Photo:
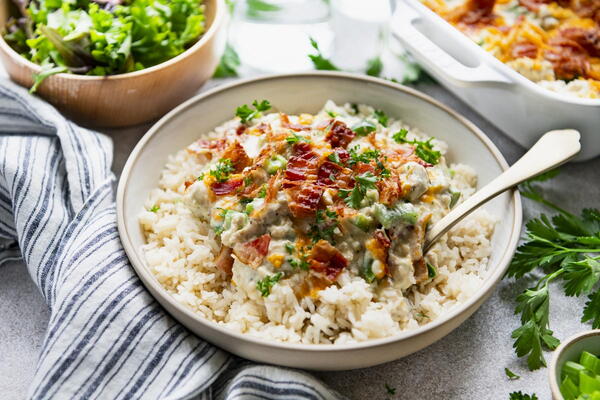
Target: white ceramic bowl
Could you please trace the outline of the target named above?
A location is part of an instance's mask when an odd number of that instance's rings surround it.
[[[564,400],[560,392],[561,372],[564,364],[568,361],[574,361],[578,362],[581,354],[584,350],[596,355],[600,354],[600,329],[580,333],[573,336],[562,342],[561,344],[554,352],[552,360],[548,369],[549,379],[552,395],[554,400]]]
[[[309,345],[280,343],[233,332],[203,318],[177,302],[157,281],[146,266],[140,249],[145,241],[137,219],[149,191],[157,186],[160,173],[169,155],[175,153],[225,121],[231,119],[237,106],[250,103],[255,99],[267,99],[279,110],[292,114],[303,112],[316,113],[329,98],[338,103],[352,102],[368,104],[384,110],[388,114],[449,143],[449,162],[460,161],[478,169],[480,185],[487,183],[506,169],[507,165],[501,154],[489,139],[471,123],[431,98],[409,88],[378,79],[341,73],[316,72],[312,73],[271,76],[242,81],[206,92],[182,104],[159,121],[140,141],[131,154],[120,179],[117,196],[118,224],[122,242],[133,266],[148,289],[161,304],[179,321],[201,337],[237,355],[257,361],[317,370],[340,370],[366,367],[400,358],[428,346],[449,333],[473,313],[491,293],[495,285],[502,277],[517,245],[521,226],[521,205],[518,193],[504,193],[484,207],[500,218],[493,238],[493,251],[489,265],[490,272],[480,289],[465,303],[455,308],[445,316],[417,329],[392,337],[345,345]]]

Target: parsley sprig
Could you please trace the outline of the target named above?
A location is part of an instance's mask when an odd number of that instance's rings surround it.
[[[560,342],[549,328],[549,318],[550,306],[549,285],[553,280],[561,279],[566,296],[579,296],[586,293],[589,300],[583,308],[582,322],[592,321],[592,328],[600,328],[600,289],[597,284],[600,280],[600,211],[596,209],[584,209],[579,217],[544,199],[533,187],[532,182],[524,183],[522,192],[524,196],[548,206],[559,213],[551,218],[543,214],[529,221],[526,225],[526,242],[519,246],[507,273],[509,277],[521,278],[538,267],[547,273],[535,285],[517,297],[516,313],[520,313],[522,326],[513,331],[512,336],[515,340],[514,346],[518,356],[528,356],[527,362],[530,369],[534,370],[547,365],[542,352],[543,347],[553,351]],[[549,179],[547,174],[538,180]]]
[[[363,200],[366,195],[367,190],[377,188],[376,184],[378,180],[378,178],[370,172],[365,172],[365,173],[358,175],[354,177],[355,181],[355,187],[351,190],[340,189],[340,194],[344,199],[345,203],[350,207],[357,209],[361,209],[361,204]]]
[[[393,139],[398,143],[409,144],[414,146],[416,155],[420,158],[426,162],[434,165],[438,163],[442,154],[438,151],[434,150],[431,142],[433,138],[429,138],[429,139],[425,141],[413,140],[409,140],[406,138],[408,133],[407,129],[402,129],[393,135]]]
[[[324,57],[321,51],[317,42],[311,37],[310,42],[311,46],[316,50],[317,54],[309,54],[308,56],[312,62],[315,69],[318,70],[324,70],[337,71],[340,69],[334,65],[331,61]]]
[[[337,212],[328,209],[326,210],[320,209],[316,211],[315,223],[310,225],[308,235],[312,240],[313,243],[317,243],[319,240],[323,239],[333,244],[335,244],[334,238],[335,232],[339,225]]]
[[[217,163],[214,168],[210,170],[209,174],[215,178],[219,182],[224,182],[228,180],[230,176],[231,172],[233,172],[234,168],[233,164],[231,160],[226,158],[221,158]]]
[[[509,398],[509,400],[538,400],[538,398],[536,394],[528,395],[530,394],[525,394],[520,391],[510,393]]]
[[[256,285],[257,289],[264,298],[270,295],[271,288],[282,278],[283,274],[281,271],[273,275],[268,275],[263,279],[258,281]]]
[[[255,99],[251,105],[255,107],[254,111],[249,105],[245,104],[241,106],[236,109],[236,114],[241,120],[241,124],[246,124],[256,117],[260,117],[262,112],[269,110],[272,106],[268,100],[263,100],[259,102]]]

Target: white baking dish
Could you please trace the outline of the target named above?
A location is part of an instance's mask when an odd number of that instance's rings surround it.
[[[571,128],[579,130],[582,136],[582,150],[577,160],[581,161],[600,155],[600,99],[582,99],[563,95],[544,89],[505,65],[439,16],[417,0],[399,0],[392,22],[392,32],[423,67],[430,74],[456,95],[523,146],[529,147],[545,132],[552,129]]]

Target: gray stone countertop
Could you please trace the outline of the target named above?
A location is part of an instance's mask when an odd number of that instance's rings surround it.
[[[513,352],[510,332],[518,326],[518,316],[514,315],[515,298],[530,282],[506,280],[500,283],[486,303],[469,319],[451,334],[429,347],[403,359],[367,369],[339,372],[320,372],[314,373],[337,391],[353,399],[508,399],[510,392],[519,390],[537,394],[540,400],[550,399],[546,368],[529,373],[523,360],[518,359]],[[49,313],[37,289],[29,277],[26,266],[15,261],[0,268],[0,392],[3,399],[21,399],[26,397],[28,385],[34,373],[37,356],[42,344]],[[546,196],[569,210],[578,211],[584,207],[597,207],[600,196],[600,158],[591,161],[566,165],[559,176],[543,185]],[[511,164],[525,151],[467,106],[440,86],[431,82],[417,85],[416,87],[466,116],[487,134]],[[579,322],[584,298],[566,298],[557,286],[553,285],[551,303],[551,326],[558,338],[562,339],[590,327]],[[115,147],[114,171],[118,176],[131,150],[148,127],[137,127],[106,132],[113,138]],[[524,221],[540,212],[539,206],[524,198]],[[519,380],[509,382],[504,373],[505,366],[522,376]],[[397,390],[393,396],[387,394],[385,383]]]

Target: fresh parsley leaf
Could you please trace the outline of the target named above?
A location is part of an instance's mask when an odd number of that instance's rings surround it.
[[[349,165],[353,165],[359,162],[368,163],[373,160],[376,160],[380,156],[380,152],[375,149],[366,149],[365,151],[358,153],[361,149],[360,145],[356,145],[348,150],[350,156]]]
[[[156,205],[155,205],[148,210],[151,212],[156,213],[160,208],[160,206]]]
[[[396,393],[396,388],[392,387],[386,383],[385,382],[385,387],[387,394],[391,395],[395,395]]]
[[[336,164],[341,165],[341,161],[338,153],[334,152],[333,152],[327,156],[328,160],[329,160]]]
[[[585,305],[581,321],[584,322],[592,321],[592,329],[600,329],[600,288],[592,294],[588,296],[589,301]]]
[[[506,375],[507,376],[509,380],[516,380],[520,378],[520,376],[511,371],[509,368],[505,368],[504,370]]]
[[[510,393],[510,395],[509,400],[538,400],[538,399],[537,395],[533,394],[531,395],[527,394],[523,394],[520,390],[519,392],[514,392]]]
[[[246,13],[249,17],[256,18],[260,18],[262,13],[274,12],[278,11],[282,8],[277,5],[267,1],[263,0],[246,0]]]
[[[288,241],[285,245],[285,248],[288,254],[293,254],[295,251],[295,245],[293,243],[289,242]]]
[[[437,271],[436,267],[429,263],[426,263],[426,265],[428,273],[428,278],[431,279],[435,278],[437,275]]]
[[[271,276],[267,275],[264,279],[257,281],[256,287],[263,297],[269,296],[272,287],[282,278],[283,274],[281,271]]]
[[[368,59],[367,65],[366,74],[370,76],[376,77],[380,76],[383,69],[383,64],[380,58],[381,57],[376,57],[369,60]]]
[[[441,152],[434,150],[431,142],[432,137],[425,141],[413,140],[409,140],[406,138],[408,133],[407,129],[402,129],[393,135],[393,139],[398,143],[403,143],[413,145],[415,148],[415,152],[417,156],[426,162],[434,165],[438,163],[441,157]]]
[[[344,199],[345,203],[350,207],[356,209],[360,209],[363,200],[366,195],[366,191],[369,189],[377,189],[376,183],[379,179],[370,172],[365,172],[365,173],[358,175],[354,177],[355,181],[355,187],[351,190],[340,190],[340,193]]]
[[[337,213],[332,210],[326,210],[320,209],[316,211],[315,219],[315,223],[310,225],[308,235],[311,239],[313,243],[317,243],[320,240],[325,240],[333,244],[335,244],[334,238],[336,230],[339,226]]]
[[[234,48],[228,43],[227,43],[223,54],[221,58],[218,66],[213,75],[213,78],[238,77],[238,74],[237,70],[241,63],[238,55]]]
[[[358,123],[351,128],[358,136],[366,136],[372,132],[376,131],[376,126],[372,123],[368,121],[364,120],[359,123]]]
[[[242,124],[246,124],[253,119],[262,115],[262,112],[269,110],[271,106],[270,102],[266,100],[262,100],[260,103],[255,99],[252,104],[255,108],[254,110],[249,106],[245,104],[241,106],[236,109],[236,114],[234,114],[240,118]]]
[[[309,270],[310,265],[307,260],[305,256],[301,256],[298,260],[298,258],[288,258],[287,261],[289,262],[293,269],[299,269],[307,271]]]
[[[326,110],[326,113],[332,118],[334,118],[338,116],[338,114],[332,111],[328,110]]]
[[[315,69],[318,70],[330,70],[335,71],[339,70],[331,61],[324,57],[317,43],[311,36],[310,41],[311,45],[317,52],[317,54],[309,55],[308,56],[311,60]]]
[[[451,209],[455,207],[459,200],[461,196],[461,192],[458,192],[450,191],[451,199],[450,198],[449,208]]]
[[[385,112],[381,110],[375,110],[374,112],[374,116],[377,120],[382,126],[387,127],[387,126],[389,119]]]
[[[219,182],[224,182],[228,180],[230,176],[231,172],[233,172],[234,168],[233,164],[231,160],[226,158],[223,158],[219,160],[214,168],[210,170],[209,174],[215,178]]]

